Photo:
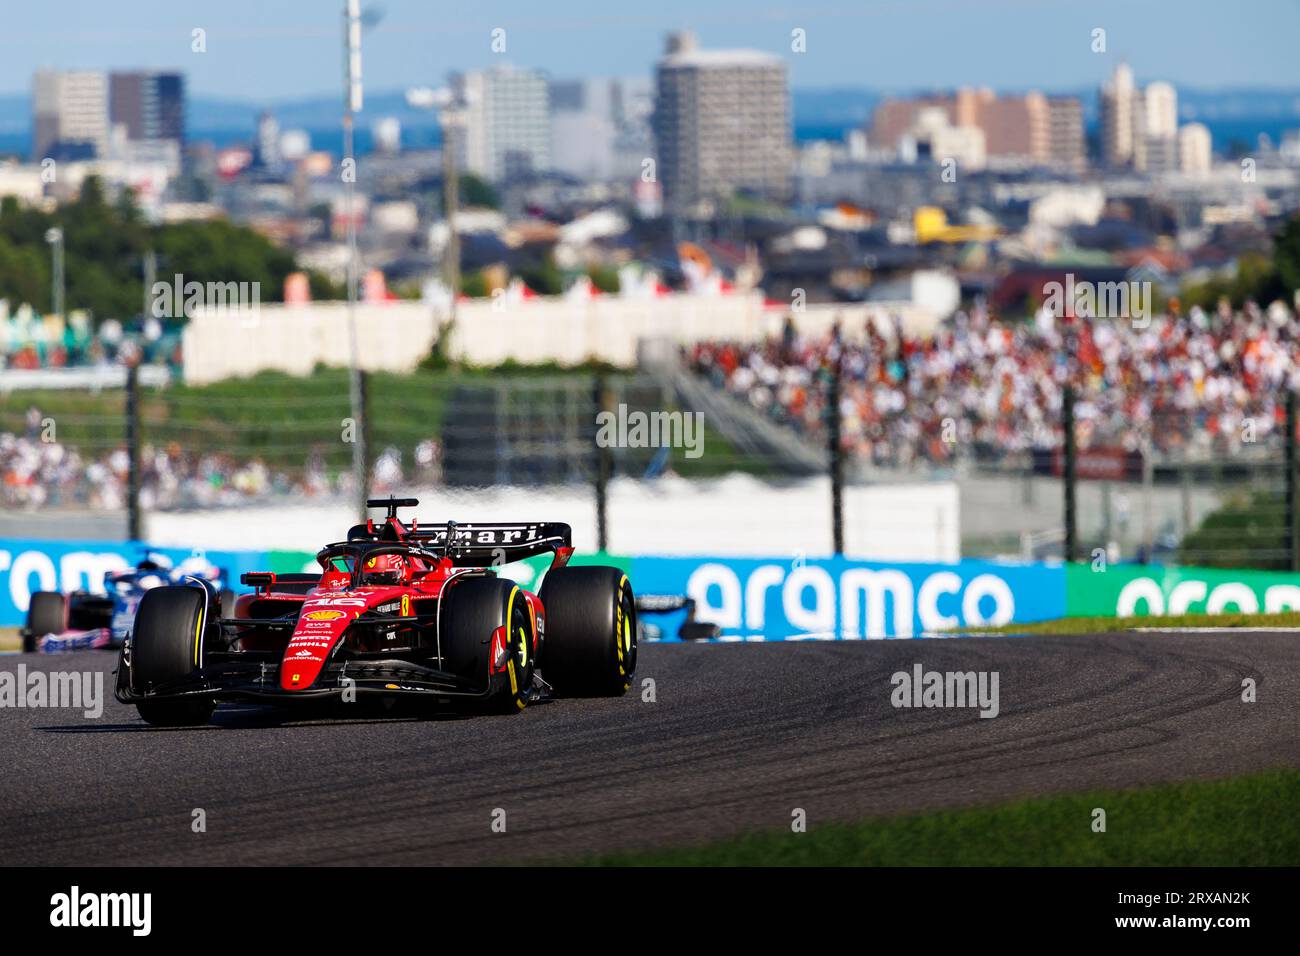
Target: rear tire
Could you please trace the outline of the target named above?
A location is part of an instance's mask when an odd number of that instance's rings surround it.
[[[47,634],[59,634],[67,630],[67,601],[63,593],[41,591],[32,595],[22,636],[22,651],[29,653],[36,651],[39,640]]]
[[[440,639],[445,669],[485,687],[488,692],[483,702],[485,709],[495,713],[514,714],[525,708],[533,681],[534,665],[531,650],[533,643],[532,617],[523,590],[512,581],[493,577],[470,577],[451,583],[441,613],[443,629]],[[507,629],[507,655],[503,670],[494,674],[490,672],[494,633],[504,625]]]
[[[622,696],[630,686],[635,672],[637,649],[637,622],[634,596],[626,575],[617,568],[599,566],[560,567],[547,572],[539,594],[545,610],[546,640],[542,669],[545,678],[559,694],[566,696]]]
[[[199,588],[186,586],[164,586],[147,591],[139,605],[131,638],[129,682],[133,692],[142,694],[191,675],[202,665],[202,630],[205,626],[205,592]],[[184,698],[179,700],[143,700],[136,703],[140,716],[148,723],[158,726],[190,726],[206,723],[215,709],[215,701],[209,698]]]

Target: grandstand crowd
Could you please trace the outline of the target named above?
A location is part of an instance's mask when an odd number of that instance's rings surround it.
[[[1044,312],[1029,321],[1002,322],[980,307],[958,313],[932,337],[911,337],[897,327],[885,333],[874,325],[855,330],[839,326],[826,337],[802,337],[789,322],[783,334],[761,343],[703,342],[686,348],[688,366],[769,417],[811,436],[824,436],[830,368],[840,361],[842,439],[845,450],[880,467],[951,463],[959,455],[1004,462],[1060,447],[1063,387],[1074,383],[1080,448],[1139,449],[1149,440],[1158,457],[1202,460],[1273,442],[1283,431],[1285,386],[1295,377],[1294,348],[1300,336],[1300,317],[1277,302],[1265,310],[1250,302],[1244,308],[1159,314],[1142,328],[1130,321],[1062,320]],[[348,467],[328,467],[320,447],[292,467],[273,466],[260,457],[182,447],[171,443],[145,443],[141,456],[141,500],[147,508],[209,507],[283,494],[312,497],[351,493]],[[67,506],[118,511],[126,505],[129,459],[125,445],[94,452],[43,439],[41,410],[30,408],[24,433],[0,432],[0,507]],[[441,480],[442,447],[430,438],[404,455],[395,447],[378,448],[370,476],[377,494],[411,481],[434,484]]]
[[[146,509],[199,508],[238,504],[279,494],[305,498],[351,494],[351,472],[346,468],[329,468],[320,449],[313,450],[299,468],[277,468],[256,456],[241,459],[231,454],[187,450],[172,442],[159,445],[143,444],[140,463],[141,503]],[[33,407],[28,413],[26,434],[0,433],[0,508],[33,509],[48,506],[76,507],[91,510],[122,510],[127,504],[130,460],[125,444],[95,455],[43,438],[40,430],[41,412]],[[408,481],[435,484],[441,479],[440,446],[430,439],[417,444],[411,461],[404,466],[402,452],[393,446],[380,450],[373,463],[370,486],[377,494],[395,490]]]
[[[789,323],[782,336],[759,343],[707,342],[686,349],[687,362],[696,371],[770,417],[812,435],[824,434],[828,372],[837,355],[841,364],[842,441],[846,450],[879,466],[946,462],[966,453],[988,460],[1062,446],[1063,385],[1074,382],[1080,447],[1139,449],[1148,439],[1157,456],[1184,457],[1234,453],[1284,432],[1284,387],[1293,371],[1293,351],[1300,332],[1300,319],[1279,302],[1264,310],[1252,302],[1236,312],[1223,302],[1213,313],[1194,307],[1185,315],[1166,313],[1139,327],[1130,320],[1061,320],[1044,311],[1030,321],[1002,322],[981,308],[959,313],[932,338],[908,337],[898,327],[888,336],[871,324],[856,335],[840,326],[823,338],[800,337]]]

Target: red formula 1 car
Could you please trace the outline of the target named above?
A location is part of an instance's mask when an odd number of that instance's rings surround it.
[[[611,566],[566,567],[573,550],[568,524],[404,524],[396,509],[417,506],[417,499],[391,499],[367,502],[387,509],[386,518],[352,527],[345,541],[328,545],[317,554],[321,574],[249,573],[240,579],[256,592],[238,596],[234,618],[223,618],[203,588],[161,587],[146,592],[120,657],[115,695],[120,702],[134,704],[147,723],[172,726],[205,723],[222,701],[302,702],[306,701],[417,698],[436,703],[514,714],[542,696],[615,696],[630,687],[637,655],[636,602],[626,575]],[[550,552],[554,557],[537,595],[494,573],[501,564]]]

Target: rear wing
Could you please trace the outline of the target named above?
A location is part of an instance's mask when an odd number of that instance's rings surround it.
[[[571,527],[566,523],[546,522],[519,524],[493,523],[460,524],[448,521],[445,525],[424,527],[417,525],[407,532],[406,538],[425,542],[430,550],[445,552],[455,565],[481,567],[498,566],[538,555],[554,553],[553,567],[558,567],[567,562],[573,551]]]

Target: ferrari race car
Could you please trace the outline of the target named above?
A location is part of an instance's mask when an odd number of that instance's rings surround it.
[[[206,588],[225,609],[233,610],[235,594],[225,586],[225,573],[199,556],[191,557],[176,566],[163,554],[150,552],[141,557],[134,569],[106,572],[103,581],[103,594],[81,589],[66,595],[56,591],[43,591],[32,594],[25,622],[21,632],[23,651],[49,653],[90,648],[119,648],[129,634],[141,600],[150,589],[170,585]]]
[[[386,518],[353,526],[345,539],[318,552],[319,574],[248,573],[240,579],[256,593],[238,595],[233,616],[223,616],[206,590],[190,587],[157,587],[143,596],[132,633],[121,649],[114,696],[136,706],[143,720],[164,727],[207,723],[220,701],[251,701],[275,704],[410,700],[510,714],[545,696],[618,696],[631,685],[637,654],[636,602],[626,575],[610,566],[566,566],[573,552],[570,526],[557,523],[408,525],[397,517],[397,509],[417,506],[416,498],[368,501],[387,510]],[[549,552],[554,556],[537,595],[495,573],[502,564]]]

